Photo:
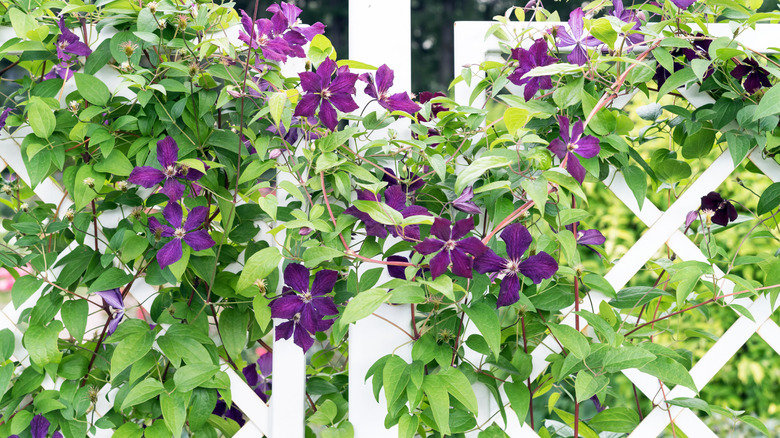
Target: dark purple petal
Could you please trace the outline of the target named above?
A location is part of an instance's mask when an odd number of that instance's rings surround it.
[[[584,131],[584,125],[581,119],[577,119],[577,121],[571,125],[570,142],[578,144],[581,137]]]
[[[66,47],[65,51],[72,54],[79,56],[89,56],[92,52],[88,45],[82,42],[78,41],[78,42],[71,43]]]
[[[366,83],[367,84],[363,92],[374,99],[379,99],[380,97],[375,83],[373,77],[370,73],[364,73],[359,75],[358,79]]]
[[[338,315],[338,310],[336,306],[332,297],[328,296],[320,297],[314,297],[311,302],[311,304],[316,310],[319,314],[324,315]]]
[[[112,317],[109,323],[107,331],[107,335],[109,336],[115,332],[124,315],[124,311],[121,311],[112,316]]]
[[[178,228],[182,226],[183,220],[183,215],[182,208],[180,204],[176,202],[169,202],[163,211],[163,216],[174,228]]]
[[[685,9],[689,8],[692,4],[696,2],[698,0],[672,0],[672,3],[678,7],[679,8],[684,10]]]
[[[302,329],[300,325],[297,325],[294,334],[294,343],[300,347],[301,347],[304,353],[310,349],[314,342],[314,340],[311,335]]]
[[[269,306],[271,310],[273,318],[290,319],[303,310],[304,304],[299,295],[294,293],[287,293],[273,300]]]
[[[183,239],[193,250],[197,251],[201,251],[212,247],[215,245],[215,241],[212,239],[207,230],[200,230],[188,232]]]
[[[571,46],[577,44],[577,40],[568,33],[565,28],[559,26],[557,30],[557,35],[559,42],[559,47],[566,47]]]
[[[566,170],[581,184],[582,184],[586,175],[586,170],[581,164],[576,156],[568,151],[567,156]]]
[[[55,431],[52,435],[52,437],[50,438],[64,438],[64,437],[60,431]]]
[[[521,259],[523,255],[528,249],[532,241],[532,238],[526,227],[521,224],[518,223],[507,226],[501,234],[501,238],[506,242],[506,250],[509,259],[517,261]]]
[[[179,181],[175,179],[166,179],[160,192],[166,195],[172,203],[181,199],[184,193],[185,185]]]
[[[469,237],[464,239],[457,242],[457,248],[466,252],[476,257],[479,256],[487,250],[487,247],[483,244],[481,240],[475,237]]]
[[[395,185],[387,188],[384,193],[385,203],[392,208],[400,212],[401,211],[406,208],[406,204],[407,196],[403,189],[400,185]]]
[[[323,34],[325,30],[325,25],[319,22],[313,24],[308,26],[300,26],[296,27],[297,31],[301,33],[309,42],[317,35]]]
[[[520,284],[518,276],[514,274],[510,274],[505,276],[502,280],[499,291],[499,295],[497,301],[497,308],[509,306],[519,301],[519,296]]]
[[[440,275],[447,271],[450,263],[450,252],[446,250],[443,250],[436,255],[431,259],[429,264],[431,272],[433,279],[437,278]]]
[[[330,58],[326,58],[317,68],[316,73],[321,79],[321,84],[324,86],[331,83],[331,78],[337,67],[336,63]]]
[[[567,117],[563,116],[559,116],[558,119],[559,124],[560,140],[564,143],[564,147],[572,140],[570,136],[570,121]]]
[[[46,438],[48,434],[48,430],[50,426],[50,422],[41,414],[34,416],[31,422],[31,430],[32,438]]]
[[[13,112],[13,108],[4,108],[2,112],[1,114],[0,112],[0,130],[4,128],[6,124],[6,120],[8,115],[12,110]]]
[[[296,106],[294,116],[299,117],[304,117],[314,116],[318,107],[320,104],[321,98],[319,94],[315,94],[307,94],[303,96]]]
[[[474,229],[474,224],[473,217],[469,217],[455,222],[452,231],[450,239],[454,240],[458,240],[463,238],[467,234]]]
[[[300,79],[302,89],[307,92],[312,93],[316,93],[321,91],[321,82],[320,78],[316,73],[312,72],[303,72],[298,74]]]
[[[169,166],[174,166],[178,158],[179,147],[171,136],[167,136],[157,143],[157,159],[163,169],[167,168]]]
[[[381,65],[376,72],[376,83],[379,94],[386,94],[387,92],[393,84],[394,80],[394,72],[385,64]]]
[[[584,15],[582,8],[577,8],[570,13],[570,17],[568,21],[571,31],[572,37],[576,40],[580,40],[582,35],[583,35]]]
[[[293,335],[294,327],[294,321],[288,321],[275,326],[275,340],[289,339]]]
[[[328,99],[329,102],[340,111],[346,113],[352,112],[359,108],[359,107],[350,94],[342,92],[334,92]]]
[[[456,239],[458,238],[452,236],[451,226],[451,222],[445,218],[437,217],[434,221],[432,225],[430,230],[433,235],[446,242],[454,238]]]
[[[586,64],[589,58],[586,50],[581,44],[576,44],[568,56],[567,55],[567,60],[573,64],[582,65]]]
[[[184,227],[185,231],[191,231],[200,226],[204,223],[208,215],[209,210],[208,207],[203,206],[199,206],[192,209],[188,214]]]
[[[706,195],[701,197],[701,204],[700,208],[703,210],[707,210],[716,211],[724,200],[720,194],[716,192],[712,191]]]
[[[453,206],[457,209],[464,212],[472,214],[480,214],[481,210],[472,200],[474,196],[473,186],[467,186],[463,191],[460,196],[453,201]]]
[[[246,379],[247,383],[250,387],[255,387],[259,380],[259,376],[257,372],[257,366],[255,363],[251,363],[242,369],[242,373]]]
[[[196,181],[205,175],[198,170],[191,168],[181,167],[177,173],[177,176],[186,180],[191,181]],[[210,168],[204,162],[204,167],[207,171]]]
[[[294,290],[299,293],[304,293],[309,292],[310,270],[298,263],[289,263],[285,269],[284,276],[285,284]]]
[[[740,79],[752,71],[751,67],[745,64],[742,64],[735,67],[734,67],[730,73],[734,78],[739,79]]]
[[[333,270],[321,270],[316,273],[311,289],[311,294],[314,296],[324,295],[331,292],[338,278],[338,272]]]
[[[140,185],[146,188],[151,188],[165,180],[165,176],[161,170],[148,166],[142,166],[140,167],[135,167],[128,178],[128,182]]]
[[[175,238],[166,244],[158,251],[157,256],[158,263],[161,269],[174,263],[181,259],[183,255],[181,239]]]
[[[748,93],[753,94],[761,88],[761,79],[759,75],[754,71],[749,73],[746,78],[743,84],[744,88]]]
[[[269,351],[259,357],[257,361],[258,366],[261,374],[265,377],[270,376],[272,372],[273,356],[273,352]]]
[[[418,104],[414,103],[406,92],[399,92],[401,93],[396,93],[384,99],[379,101],[379,104],[386,109],[390,111],[402,111],[411,114],[417,113],[421,108]]]
[[[335,130],[338,124],[337,114],[335,110],[329,101],[325,99],[321,100],[319,116],[324,126],[333,131]]]
[[[507,264],[507,260],[499,256],[489,248],[474,260],[474,269],[476,269],[478,273],[483,274],[490,272],[498,272],[504,270]]]
[[[588,159],[597,156],[600,150],[599,141],[596,137],[589,135],[582,138],[577,141],[577,147],[574,152],[578,155],[584,158]]]
[[[538,284],[544,279],[550,278],[558,271],[558,265],[554,258],[545,252],[541,252],[532,256],[520,263],[519,270],[523,275],[531,279],[533,283]]]
[[[160,237],[171,237],[174,233],[174,229],[168,226],[161,224],[156,217],[150,217],[148,222],[150,230],[157,235],[159,229]]]
[[[576,238],[577,244],[588,245],[601,245],[605,243],[606,239],[600,231],[593,229],[578,231]]]
[[[345,73],[339,73],[336,77],[334,81],[327,87],[331,92],[333,94],[339,93],[350,94],[355,94],[355,84],[358,78],[358,74],[352,73],[347,72]]]
[[[567,152],[567,147],[565,143],[558,138],[554,138],[550,143],[547,148],[549,150],[556,155],[559,159],[563,159]]]
[[[456,275],[465,278],[472,278],[472,273],[473,259],[458,248],[456,248],[450,251],[450,256],[452,264],[452,272]]]
[[[104,301],[107,305],[115,309],[124,309],[124,304],[121,292],[118,288],[109,290],[96,292]]]
[[[445,242],[437,239],[430,238],[426,238],[424,241],[414,246],[415,251],[423,255],[428,255],[440,251],[444,246]]]
[[[394,278],[402,279],[406,279],[405,274],[405,266],[391,265],[387,265],[388,274]],[[395,255],[387,257],[387,261],[398,262],[403,262],[408,263],[409,261],[406,257]]]

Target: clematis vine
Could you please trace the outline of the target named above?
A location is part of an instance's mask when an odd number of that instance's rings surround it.
[[[523,95],[526,101],[531,100],[536,93],[540,90],[551,89],[553,86],[551,76],[544,76],[526,77],[525,75],[536,67],[551,65],[557,62],[557,58],[549,55],[547,42],[542,38],[538,38],[531,46],[528,50],[521,48],[512,49],[511,53],[511,57],[518,61],[518,67],[507,78],[514,84],[520,86],[525,85]]]
[[[560,137],[553,140],[547,148],[565,163],[567,171],[581,184],[584,180],[586,172],[580,163],[579,158],[583,158],[587,159],[595,157],[600,152],[599,140],[595,137],[591,135],[583,136],[584,127],[583,122],[579,120],[570,128],[570,122],[568,118],[564,116],[558,117],[560,128]]]
[[[4,108],[0,114],[0,130],[1,130],[5,127],[7,118],[10,112],[13,111],[13,108]]]
[[[602,42],[592,36],[586,36],[584,32],[584,13],[582,8],[576,8],[570,15],[568,22],[571,34],[565,28],[559,28],[557,34],[559,41],[559,47],[568,47],[573,46],[571,53],[567,56],[567,60],[573,64],[583,65],[589,60],[586,47],[594,47],[602,44]]]
[[[51,424],[43,415],[39,414],[33,417],[30,424],[30,430],[32,438],[47,438],[49,429]],[[59,431],[55,431],[51,436],[51,438],[63,438],[63,434]],[[8,438],[19,438],[19,435],[12,435]]]
[[[452,264],[452,271],[455,275],[465,278],[472,278],[473,260],[468,254],[475,256],[481,255],[487,248],[477,237],[464,237],[475,228],[472,217],[455,222],[454,226],[449,220],[440,217],[435,219],[430,231],[436,238],[427,238],[413,248],[421,254],[426,255],[437,253],[429,262],[432,277],[435,279],[446,271],[450,264]]]
[[[626,23],[634,23],[629,33],[621,33],[620,35],[629,40],[631,44],[638,44],[644,41],[644,35],[637,32],[640,28],[642,22],[634,11],[625,9],[622,0],[613,0],[613,11],[609,14]]]
[[[270,304],[271,314],[273,318],[285,319],[289,320],[278,325],[275,329],[277,340],[293,338],[293,342],[302,348],[305,353],[310,349],[314,341],[313,337],[315,333],[324,331],[330,328],[334,321],[333,319],[324,320],[325,316],[337,315],[338,311],[332,297],[326,295],[332,291],[338,277],[338,272],[331,270],[321,270],[316,273],[313,282],[310,288],[310,270],[300,264],[292,263],[285,268],[284,275],[285,284],[282,295],[274,299]]]
[[[757,61],[748,58],[742,61],[742,64],[736,66],[731,72],[731,76],[738,80],[743,80],[742,84],[746,91],[751,95],[763,87],[771,87],[771,84],[769,80],[769,72],[759,65]]]
[[[67,28],[64,21],[64,17],[61,17],[58,24],[61,33],[58,38],[56,46],[57,56],[60,61],[68,61],[71,59],[71,55],[82,56],[89,56],[92,52],[88,45],[80,41],[79,37]]]
[[[157,260],[161,270],[181,259],[183,255],[182,241],[194,250],[199,251],[210,248],[216,244],[206,229],[200,229],[206,220],[209,208],[202,206],[191,209],[184,223],[182,207],[176,202],[169,202],[163,211],[163,218],[174,227],[161,224],[156,217],[149,217],[149,229],[158,237],[173,237],[173,239],[164,245],[157,253]]]
[[[199,180],[204,174],[199,171],[177,163],[179,152],[178,145],[172,137],[168,136],[157,142],[157,158],[162,170],[149,166],[137,166],[131,172],[127,182],[140,185],[146,188],[151,188],[162,183],[160,192],[168,196],[171,202],[175,202],[182,198],[186,186],[181,180],[193,182]],[[197,191],[200,186],[194,185],[193,190]]]
[[[110,319],[107,331],[107,335],[110,335],[114,333],[125,314],[125,307],[122,294],[118,288],[115,288],[110,290],[95,292],[104,300],[104,308],[110,316]]]
[[[356,92],[355,85],[358,75],[350,72],[347,66],[337,69],[336,63],[327,57],[319,66],[315,72],[305,72],[299,73],[302,88],[306,93],[297,104],[294,115],[300,117],[310,117],[316,115],[319,108],[318,117],[327,128],[334,131],[338,123],[336,109],[343,112],[348,113],[360,108],[352,98]]]
[[[723,226],[727,226],[729,222],[732,222],[736,220],[738,216],[736,209],[731,202],[725,199],[718,193],[713,191],[701,198],[701,203],[700,210],[704,216],[707,226],[709,226],[710,222]]]
[[[540,252],[525,258],[522,258],[532,242],[532,237],[526,228],[520,224],[513,224],[506,227],[501,234],[501,238],[506,244],[507,258],[500,257],[493,250],[488,249],[475,259],[474,267],[479,273],[483,274],[491,272],[505,274],[501,284],[497,303],[497,307],[509,306],[519,300],[520,280],[520,274],[530,279],[533,283],[538,284],[544,279],[550,278],[558,271],[558,265],[554,258],[545,252]]]
[[[414,103],[406,92],[401,92],[390,95],[388,91],[393,84],[394,80],[394,72],[385,63],[376,71],[376,83],[374,76],[368,73],[364,73],[359,76],[359,79],[367,84],[364,92],[371,97],[377,100],[378,104],[389,111],[402,111],[411,114],[417,113],[420,109],[420,105]]]

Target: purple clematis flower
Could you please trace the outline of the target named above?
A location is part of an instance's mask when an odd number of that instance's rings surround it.
[[[421,254],[428,255],[439,252],[429,262],[431,273],[434,279],[445,272],[452,262],[452,271],[455,275],[465,278],[472,278],[473,259],[466,254],[479,257],[487,248],[477,237],[463,237],[474,228],[473,218],[472,217],[455,222],[454,227],[449,220],[442,218],[436,218],[431,228],[431,232],[436,238],[427,238],[413,248]]]
[[[481,214],[481,209],[472,201],[474,194],[473,186],[469,186],[464,189],[460,196],[453,201],[453,205],[456,209],[469,214]]]
[[[274,17],[275,21],[278,13],[284,21],[284,26],[288,29],[302,35],[307,41],[311,41],[316,35],[324,33],[325,25],[319,22],[312,25],[302,25],[298,18],[302,11],[301,9],[294,5],[286,2],[282,2],[278,5],[274,3],[265,10],[274,13]]]
[[[558,265],[554,258],[545,252],[541,252],[523,259],[524,254],[530,246],[532,238],[527,229],[522,224],[513,224],[506,227],[500,236],[505,241],[508,258],[502,258],[490,249],[488,249],[474,261],[474,267],[479,273],[498,272],[505,275],[501,283],[497,307],[509,306],[519,300],[520,281],[519,274],[529,278],[533,283],[538,284],[544,279],[551,278],[558,269]]]
[[[600,231],[593,229],[587,229],[587,230],[579,228],[579,222],[575,222],[577,223],[566,225],[565,228],[573,233],[575,228],[575,224],[577,227],[577,232],[575,236],[576,242],[577,244],[585,246],[592,245],[601,245],[605,243],[606,239],[604,235]]]
[[[64,20],[63,16],[58,23],[61,33],[56,44],[57,56],[60,61],[68,61],[71,59],[71,55],[84,56],[89,56],[92,52],[88,45],[80,41],[79,37],[69,30],[66,26]]]
[[[273,352],[266,352],[258,358],[256,362],[248,365],[241,370],[248,384],[264,402],[268,401],[268,392],[272,388],[270,376],[272,368],[272,362]],[[258,374],[258,368],[260,372]]]
[[[336,109],[346,113],[359,109],[352,96],[356,93],[355,86],[358,75],[350,72],[347,67],[338,68],[335,62],[327,57],[320,65],[315,72],[305,72],[299,73],[302,88],[306,93],[297,105],[293,116],[304,117],[314,116],[319,107],[319,117],[323,124],[333,132],[338,123]],[[336,77],[332,78],[335,71]]]
[[[729,201],[724,199],[719,193],[713,191],[701,198],[701,204],[700,209],[707,219],[707,223],[711,222],[723,226],[727,226],[729,222],[732,222],[736,220],[738,216],[736,209]]]
[[[268,60],[283,62],[287,60],[288,56],[299,57],[305,57],[301,46],[293,47],[279,34],[286,28],[281,25],[276,24],[271,20],[263,18],[256,20],[253,24],[251,18],[242,10],[241,12],[242,16],[241,20],[242,28],[239,32],[239,39],[246,44],[252,49],[261,49],[264,57]]]
[[[13,108],[4,108],[0,114],[0,131],[4,128],[6,124],[6,120],[10,112],[13,111]]]
[[[213,247],[215,243],[206,229],[199,229],[204,223],[208,214],[208,207],[201,206],[191,209],[184,223],[182,207],[176,202],[169,202],[163,211],[163,216],[173,227],[161,224],[156,217],[149,217],[149,229],[159,237],[175,237],[163,246],[157,253],[157,258],[160,268],[163,269],[181,259],[183,255],[182,240],[195,251],[200,251]]]
[[[418,99],[421,104],[424,104],[437,97],[446,97],[446,94],[442,92],[436,92],[424,91],[419,94]],[[440,112],[447,110],[441,103],[433,103],[431,106],[431,118],[436,118]],[[424,117],[419,113],[417,116],[418,121],[423,122],[430,121]]]
[[[104,300],[104,308],[110,316],[111,319],[108,326],[107,335],[110,335],[114,333],[125,314],[125,307],[122,295],[118,287],[110,290],[95,292]]]
[[[592,135],[582,136],[584,128],[582,120],[578,120],[570,130],[570,122],[568,118],[563,115],[558,118],[560,126],[560,137],[556,138],[549,144],[548,149],[554,153],[559,159],[566,161],[566,169],[579,183],[583,183],[586,172],[580,163],[578,157],[589,159],[595,157],[600,152],[599,140]]]
[[[566,47],[573,46],[571,53],[567,57],[569,62],[580,65],[584,65],[589,60],[586,47],[594,47],[602,44],[602,42],[592,36],[586,36],[584,33],[584,13],[582,8],[576,8],[570,15],[568,22],[571,31],[571,35],[563,28],[558,29],[557,35],[559,39],[559,47]]]
[[[197,170],[177,164],[179,150],[178,146],[172,137],[168,136],[161,140],[157,144],[157,159],[163,170],[158,169],[150,166],[141,166],[133,168],[127,182],[140,185],[147,188],[151,188],[159,184],[163,185],[160,191],[169,197],[170,201],[175,202],[182,198],[186,186],[179,180],[194,181],[199,180],[204,174]],[[192,187],[197,191],[198,187]]]
[[[609,14],[626,23],[634,23],[630,33],[621,33],[621,36],[627,39],[633,44],[638,44],[644,41],[644,35],[637,32],[640,28],[641,22],[634,11],[625,9],[622,0],[613,0],[613,11]]]
[[[520,48],[512,49],[511,53],[511,57],[519,62],[518,67],[507,77],[512,83],[519,86],[525,85],[524,92],[524,97],[526,101],[531,100],[536,93],[540,90],[549,89],[553,87],[551,76],[524,77],[528,72],[537,67],[545,66],[553,64],[557,62],[557,58],[548,55],[548,46],[546,41],[542,38],[535,41],[528,50]]]
[[[39,414],[32,419],[31,424],[31,432],[32,438],[46,438],[48,434],[50,423],[43,415]],[[56,431],[52,434],[51,438],[64,438],[60,431]],[[8,438],[19,438],[19,435],[12,435]]]
[[[64,61],[53,65],[52,69],[44,76],[44,80],[54,79],[58,77],[66,81],[73,77],[74,73],[71,67],[68,63]]]
[[[213,415],[224,418],[230,419],[236,422],[239,426],[243,426],[246,421],[244,418],[243,414],[234,403],[229,409],[226,403],[221,396],[217,390],[219,398],[212,412]]]
[[[385,63],[376,71],[376,84],[374,80],[374,76],[368,73],[364,73],[359,76],[360,80],[367,83],[364,93],[377,100],[380,106],[389,111],[402,111],[411,114],[417,113],[420,109],[420,105],[414,103],[406,92],[397,93],[390,95],[387,90],[393,85],[394,79],[394,72]]]
[[[688,8],[698,0],[671,0],[674,5],[675,5],[682,10],[684,10]]]
[[[273,318],[289,319],[276,327],[276,340],[293,338],[295,344],[299,346],[306,352],[314,343],[313,335],[317,332],[325,331],[333,325],[334,319],[325,320],[323,316],[336,315],[338,311],[332,297],[326,295],[332,291],[338,277],[338,272],[331,270],[322,270],[317,272],[311,287],[309,287],[310,271],[301,264],[291,263],[285,268],[284,275],[285,284],[282,295],[273,300],[270,305]]]
[[[734,68],[731,72],[731,76],[741,81],[744,76],[743,86],[748,93],[753,94],[761,88],[771,86],[769,79],[769,72],[760,66],[757,61],[750,59],[746,59],[742,61],[742,63]]]

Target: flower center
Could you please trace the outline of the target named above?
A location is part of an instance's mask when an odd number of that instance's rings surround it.
[[[164,171],[163,171],[166,178],[171,178],[175,176],[176,174],[176,170],[175,166],[171,165],[169,167],[168,165]]]
[[[578,149],[578,145],[575,143],[570,143],[568,144],[567,145],[567,150],[571,152],[576,151],[574,150]]]
[[[450,240],[445,243],[444,248],[449,251],[451,251],[455,248],[457,244],[455,241],[451,240]]]
[[[182,228],[177,228],[174,232],[174,236],[177,238],[181,239],[183,238],[185,234],[185,230]]]
[[[301,299],[304,304],[308,303],[312,301],[312,297],[311,293],[307,292],[301,294]]]
[[[331,92],[328,88],[322,90],[321,94],[323,98],[328,98],[331,96]]]
[[[59,42],[59,46],[61,50],[63,50],[67,48],[69,44],[70,43],[66,40],[63,40]]]
[[[515,260],[512,259],[508,260],[505,266],[505,273],[509,274],[511,273],[515,274],[520,271],[519,270],[519,266],[520,264],[518,260]]]
[[[259,38],[259,44],[261,45],[265,45],[268,41],[268,36],[266,35],[261,35]]]

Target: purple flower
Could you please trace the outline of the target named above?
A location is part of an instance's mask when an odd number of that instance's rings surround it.
[[[70,66],[67,62],[63,61],[53,65],[52,69],[44,76],[44,80],[54,79],[54,78],[58,77],[66,81],[73,77],[74,73]]]
[[[589,135],[583,137],[583,122],[579,119],[570,130],[570,123],[568,118],[564,116],[558,117],[560,128],[560,136],[552,141],[548,147],[559,159],[566,161],[566,170],[581,184],[585,177],[586,171],[581,165],[578,157],[589,159],[595,157],[600,151],[599,141],[596,137]]]
[[[178,179],[183,179],[187,181],[198,181],[204,174],[197,170],[177,164],[179,150],[178,146],[172,137],[168,136],[161,140],[157,144],[157,159],[163,170],[158,169],[150,166],[140,166],[133,169],[127,181],[148,188],[154,187],[155,185],[162,184],[163,186],[160,192],[166,194],[171,201],[177,201],[182,198],[186,186]],[[197,191],[197,186],[193,188]]]
[[[480,214],[481,210],[472,200],[474,196],[473,186],[469,186],[464,189],[460,196],[453,201],[453,205],[456,209],[469,214]]]
[[[698,210],[694,210],[689,212],[686,216],[685,225],[687,230],[696,219],[697,219],[698,215]]]
[[[420,103],[424,104],[437,97],[446,97],[446,94],[442,92],[436,92],[424,91],[419,94],[418,98]],[[431,106],[431,117],[436,118],[440,112],[447,110],[441,103],[433,103]],[[423,122],[430,121],[424,117],[419,113],[417,116],[418,121]],[[433,135],[439,135],[437,133]]]
[[[7,118],[9,113],[14,110],[12,109],[14,108],[4,108],[2,112],[1,114],[0,112],[0,130],[1,130],[5,127]]]
[[[221,396],[218,391],[219,398],[212,412],[213,415],[224,418],[230,419],[236,422],[239,426],[243,426],[246,422],[242,413],[234,403],[228,410],[226,403]]]
[[[125,315],[125,307],[122,295],[118,287],[110,290],[95,292],[104,300],[104,308],[111,318],[108,326],[107,335],[112,335]]]
[[[156,217],[149,217],[149,229],[159,237],[175,237],[163,246],[157,253],[158,262],[161,269],[176,262],[182,258],[183,254],[182,240],[195,251],[200,251],[213,247],[215,243],[206,229],[199,229],[204,223],[208,214],[208,207],[201,206],[191,209],[184,223],[182,207],[176,202],[169,202],[163,211],[163,216],[173,227],[161,224]]]
[[[59,23],[60,33],[56,46],[57,56],[60,61],[68,61],[71,59],[71,55],[83,56],[87,56],[92,53],[91,49],[85,43],[80,41],[78,36],[73,33],[65,26],[64,17],[61,17]]]
[[[32,438],[46,438],[50,427],[50,423],[43,415],[39,414],[32,419],[31,424],[31,432]],[[64,438],[60,431],[55,431],[50,438]],[[12,438],[14,437],[19,438],[18,435],[12,435],[8,438]]]
[[[402,111],[411,114],[415,114],[420,110],[420,106],[412,101],[406,92],[397,93],[389,95],[388,90],[393,85],[394,79],[394,72],[385,63],[376,71],[376,84],[374,80],[374,76],[368,73],[364,73],[359,76],[359,79],[367,83],[364,93],[377,100],[380,106],[390,111]]]
[[[698,0],[672,0],[672,3],[682,10],[684,10],[688,8]]]
[[[292,46],[279,34],[286,28],[264,18],[256,20],[253,25],[251,18],[242,10],[242,15],[241,22],[243,30],[239,31],[239,40],[245,43],[252,49],[260,48],[266,60],[285,62],[289,56],[298,57],[305,57],[301,46]]]
[[[701,204],[700,208],[705,217],[713,223],[723,226],[727,226],[729,222],[732,222],[736,220],[738,216],[736,209],[728,200],[723,199],[719,193],[713,191],[701,198]]]
[[[769,75],[768,71],[761,67],[758,62],[752,59],[744,59],[742,64],[735,67],[731,72],[731,76],[739,80],[745,77],[743,84],[744,88],[748,93],[753,94],[761,88],[771,86],[768,75]]]
[[[401,186],[404,192],[408,195],[412,194],[417,190],[423,187],[425,183],[423,178],[414,173],[409,172],[407,178],[399,178],[391,168],[385,167],[382,180],[388,183],[388,187],[397,185]]]
[[[577,232],[575,236],[576,243],[580,245],[586,246],[591,245],[601,245],[605,243],[606,239],[600,231],[594,229],[590,229],[586,230],[579,227],[579,222],[575,222],[577,223],[567,225],[564,227],[568,230],[574,232],[574,227],[577,226]]]
[[[436,218],[431,228],[431,232],[436,238],[427,238],[413,248],[421,254],[428,255],[439,252],[429,262],[431,273],[434,279],[445,272],[451,262],[453,266],[452,271],[455,275],[465,278],[472,278],[472,271],[473,259],[466,254],[479,257],[487,248],[477,237],[462,238],[474,228],[473,218],[472,217],[455,222],[454,227],[449,220],[442,218]]]
[[[332,297],[326,295],[332,291],[338,277],[338,272],[331,270],[321,270],[316,273],[311,288],[309,287],[310,277],[310,271],[301,264],[291,263],[285,268],[284,275],[285,284],[282,295],[272,301],[270,305],[273,318],[289,319],[276,327],[276,340],[293,338],[295,344],[299,346],[306,352],[314,343],[313,335],[317,332],[325,331],[333,325],[334,319],[325,320],[323,316],[336,315],[338,311]]]
[[[256,362],[248,365],[241,370],[248,384],[263,401],[267,402],[269,397],[267,392],[270,391],[272,386],[270,376],[272,368],[272,362],[273,352],[266,352],[258,358]],[[258,368],[260,372],[258,374]]]
[[[532,238],[527,229],[522,224],[513,224],[506,227],[500,236],[506,244],[506,250],[508,258],[502,258],[490,249],[475,259],[474,268],[480,273],[497,272],[505,274],[501,284],[497,303],[497,307],[509,306],[519,300],[520,281],[519,274],[529,278],[533,283],[538,284],[544,279],[551,278],[558,269],[558,265],[554,258],[545,252],[541,252],[523,259],[524,254],[530,246]]]
[[[346,66],[338,69],[336,63],[327,57],[320,65],[316,72],[305,72],[299,73],[302,88],[306,93],[297,105],[293,116],[314,116],[319,107],[319,117],[323,124],[333,132],[338,123],[336,109],[346,113],[359,109],[352,96],[356,93],[355,86],[358,75],[350,72]],[[337,76],[332,78],[335,71]]]
[[[525,85],[524,92],[524,97],[526,101],[531,100],[538,90],[549,89],[553,87],[552,81],[550,76],[524,77],[528,72],[537,67],[545,66],[553,64],[557,62],[558,59],[547,54],[548,48],[546,41],[542,38],[535,41],[528,50],[520,48],[512,49],[511,57],[519,62],[518,67],[507,77],[512,83],[519,86]]]
[[[625,10],[622,0],[614,0],[613,3],[614,7],[610,15],[611,15],[626,23],[634,23],[631,29],[631,33],[621,33],[620,35],[625,37],[633,44],[638,44],[644,41],[644,35],[637,32],[640,28],[641,22],[634,11],[629,10]]]
[[[283,20],[284,26],[290,30],[302,35],[307,41],[311,41],[316,35],[324,33],[325,25],[319,22],[312,25],[302,25],[298,18],[302,11],[301,9],[294,5],[286,2],[282,2],[278,5],[274,4],[268,7],[266,11],[274,13],[274,20]]]
[[[559,40],[559,46],[562,47],[574,46],[571,52],[567,57],[568,61],[575,64],[583,65],[587,62],[588,58],[586,47],[593,47],[602,44],[599,40],[592,36],[585,36],[584,31],[584,14],[582,8],[576,8],[570,15],[568,22],[571,31],[570,35],[564,28],[560,28],[557,33]]]
[[[374,220],[368,214],[361,211],[352,205],[343,212],[349,214],[359,219],[364,223],[367,235],[378,237],[383,239],[387,237],[388,232],[395,237],[400,237],[405,240],[419,241],[420,237],[419,225],[409,225],[405,226],[395,225],[385,226]],[[397,211],[405,218],[418,215],[423,215],[430,216],[430,213],[423,207],[412,205],[406,206],[407,195],[401,185],[394,185],[387,188],[384,192],[385,204]],[[358,190],[358,200],[380,202],[379,196],[367,190]]]

